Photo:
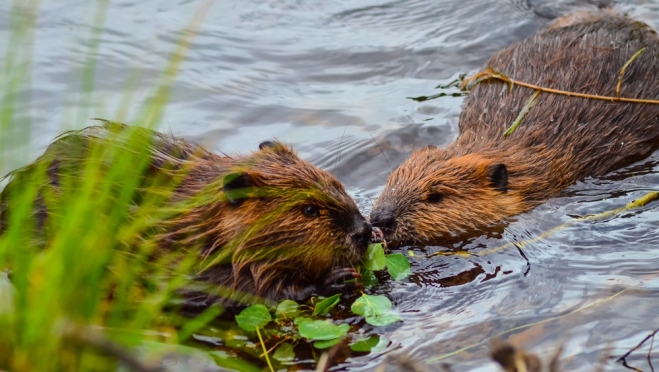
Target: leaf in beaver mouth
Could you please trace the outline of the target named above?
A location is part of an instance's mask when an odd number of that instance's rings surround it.
[[[264,305],[257,304],[250,306],[243,310],[240,314],[235,317],[237,323],[239,327],[246,331],[250,332],[254,332],[258,328],[262,328],[272,320],[271,315],[268,310]]]
[[[376,326],[385,326],[401,320],[400,315],[392,310],[392,303],[387,297],[380,295],[375,296],[364,294],[360,298],[355,301],[351,307],[353,313],[364,316],[367,323]]]

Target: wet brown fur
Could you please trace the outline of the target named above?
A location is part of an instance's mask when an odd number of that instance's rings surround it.
[[[196,276],[194,288],[185,292],[189,305],[203,307],[217,302],[227,305],[243,302],[255,302],[253,296],[270,301],[284,299],[302,300],[323,290],[326,278],[337,268],[350,268],[358,262],[365,251],[371,229],[342,185],[330,174],[300,159],[290,148],[276,142],[245,156],[219,156],[191,143],[166,135],[139,129],[150,144],[147,153],[151,158],[140,186],[140,199],[146,198],[149,193],[164,193],[167,197],[161,208],[171,213],[150,226],[141,243],[156,243],[156,254],[193,247],[199,250],[200,269]],[[67,167],[82,167],[91,146],[114,146],[129,154],[137,153],[122,141],[109,138],[127,129],[123,125],[107,122],[104,127],[93,127],[65,134],[52,144],[43,156],[30,166],[16,172],[2,194],[3,205],[14,187],[20,187],[20,173],[32,171],[40,164],[48,163],[49,183],[43,187],[59,188],[59,175]],[[38,202],[36,214],[42,227],[50,216],[43,202]],[[303,206],[316,206],[319,215],[310,217],[303,213]]]
[[[427,148],[417,151],[391,175],[371,215],[371,222],[378,228],[385,213],[393,213],[395,220],[393,229],[385,232],[386,239],[401,243],[440,243],[471,234],[508,217],[528,210],[547,200],[578,180],[588,176],[598,176],[645,158],[659,146],[659,105],[609,102],[542,93],[519,127],[509,137],[502,134],[515,120],[534,91],[516,85],[510,93],[507,85],[497,80],[479,83],[471,90],[459,120],[460,137],[445,149]],[[621,90],[621,97],[659,99],[659,41],[655,32],[644,24],[603,11],[598,13],[573,15],[559,21],[553,26],[499,52],[486,65],[514,80],[546,87],[574,92],[614,96],[619,73],[623,65],[641,48],[648,47],[626,70]],[[508,174],[497,173],[501,163]]]

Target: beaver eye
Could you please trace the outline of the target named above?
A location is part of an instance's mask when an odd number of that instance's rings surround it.
[[[427,196],[426,201],[430,203],[438,203],[442,201],[444,197],[441,193],[432,193]]]
[[[317,207],[313,205],[305,205],[302,207],[302,211],[305,216],[310,217],[316,217],[319,215],[319,211]]]

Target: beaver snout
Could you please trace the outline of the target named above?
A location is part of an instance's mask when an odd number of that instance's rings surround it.
[[[389,204],[385,204],[373,210],[370,215],[370,220],[372,225],[379,228],[383,230],[385,234],[390,233],[394,230],[395,224],[395,215],[393,211],[393,207]]]
[[[353,230],[351,234],[351,238],[354,244],[361,248],[365,250],[371,239],[372,232],[372,228],[370,223],[363,217],[360,215],[354,218],[353,225]]]

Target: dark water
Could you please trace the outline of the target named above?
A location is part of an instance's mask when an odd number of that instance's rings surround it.
[[[397,0],[328,1],[320,0],[111,1],[104,18],[94,19],[96,4],[87,0],[45,1],[39,6],[31,70],[31,88],[20,92],[26,103],[20,112],[32,121],[32,136],[27,156],[16,156],[6,168],[30,161],[62,130],[84,126],[77,117],[101,117],[131,122],[150,97],[182,33],[200,7],[208,6],[176,80],[161,128],[225,153],[253,151],[262,140],[275,138],[293,145],[304,158],[335,173],[356,199],[366,215],[389,173],[415,149],[431,143],[442,147],[457,137],[457,119],[463,98],[446,97],[419,103],[406,97],[435,94],[435,85],[448,83],[463,73],[475,73],[492,53],[527,36],[550,22],[545,18],[572,8],[575,1]],[[525,241],[579,216],[586,216],[620,207],[659,187],[659,154],[650,159],[600,179],[586,179],[537,209],[518,217],[497,232],[449,247],[412,248],[413,276],[406,282],[386,282],[374,290],[390,296],[404,321],[387,327],[365,329],[388,339],[379,352],[350,358],[341,366],[352,369],[372,369],[390,355],[405,354],[433,369],[446,362],[455,370],[494,370],[487,358],[488,338],[525,325],[531,325],[500,336],[548,358],[561,343],[567,370],[592,370],[608,352],[607,369],[618,370],[624,367],[614,361],[659,326],[659,202],[595,222],[579,222],[521,248],[513,246],[492,252],[492,248]],[[80,78],[89,48],[89,38],[95,27],[102,27],[90,109],[82,98]],[[626,1],[620,8],[655,27],[659,26],[659,1]],[[7,49],[9,4],[0,4],[0,56]],[[647,346],[628,359],[630,364],[648,371]],[[425,256],[451,248],[466,250],[471,255]],[[439,358],[472,345],[473,347],[446,358]]]

